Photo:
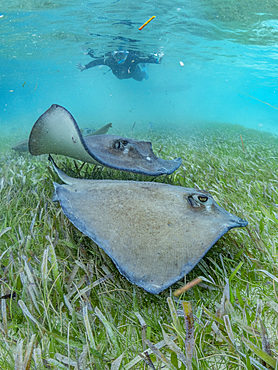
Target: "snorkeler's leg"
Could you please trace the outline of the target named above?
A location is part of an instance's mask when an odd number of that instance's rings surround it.
[[[142,81],[145,77],[146,79],[147,74],[144,70],[143,72],[137,64],[132,74],[132,78],[136,80],[137,81]]]

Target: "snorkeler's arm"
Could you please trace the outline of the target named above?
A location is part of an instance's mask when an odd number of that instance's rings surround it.
[[[85,65],[83,65],[80,63],[77,64],[77,68],[79,68],[81,72],[87,69],[89,69],[99,65],[104,65],[105,63],[103,58],[99,58],[99,59],[94,60]]]

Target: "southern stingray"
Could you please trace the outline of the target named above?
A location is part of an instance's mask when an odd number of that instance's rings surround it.
[[[95,135],[83,137],[79,128],[74,118],[66,109],[59,105],[53,104],[46,112],[41,115],[32,128],[29,139],[29,150],[32,155],[49,154],[59,154],[71,157],[86,162],[103,165],[114,169],[154,176],[173,173],[181,164],[181,159],[166,160],[156,157],[152,150],[152,146],[150,142],[139,141],[115,135]]]
[[[209,193],[205,191],[160,183],[111,180],[91,180],[71,178],[62,172],[51,159],[54,169],[65,185],[54,184],[55,192],[54,199],[59,201],[64,213],[73,224],[82,232],[89,237],[109,255],[121,273],[131,282],[143,288],[150,293],[158,294],[180,279],[192,269],[224,233],[233,228],[246,226],[247,222],[220,207]]]

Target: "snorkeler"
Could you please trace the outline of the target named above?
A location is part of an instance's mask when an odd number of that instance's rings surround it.
[[[142,52],[138,51],[126,50],[119,50],[117,51],[109,52],[104,55],[104,57],[97,58],[85,65],[78,63],[77,66],[81,71],[100,65],[105,65],[111,68],[112,71],[115,76],[120,79],[125,79],[132,78],[138,81],[149,78],[144,68],[140,69],[139,63],[150,63],[159,64],[164,54],[165,53],[160,53],[152,54],[145,56]],[[94,58],[93,51],[89,51],[87,54]]]

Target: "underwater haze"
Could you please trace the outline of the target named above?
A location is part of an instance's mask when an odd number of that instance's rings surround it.
[[[32,126],[39,116],[54,103],[62,105],[71,112],[81,127],[96,128],[109,122],[113,122],[113,133],[130,128],[136,123],[136,130],[162,130],[166,128],[175,131],[201,123],[217,122],[243,125],[247,127],[277,133],[277,64],[278,6],[275,0],[258,0],[254,2],[247,0],[200,0],[156,1],[115,0],[93,1],[52,0],[47,1],[29,0],[15,0],[7,2],[2,0],[0,17],[1,57],[0,68],[1,88],[0,130],[2,134],[18,140],[27,138]],[[93,60],[85,53],[91,48],[98,57],[116,49],[138,50],[147,53],[164,52],[161,64],[147,64],[148,79],[141,82],[132,79],[118,80],[106,66],[96,67],[82,72],[76,67],[77,63],[85,64]],[[139,27],[153,15],[157,16],[139,32]]]

